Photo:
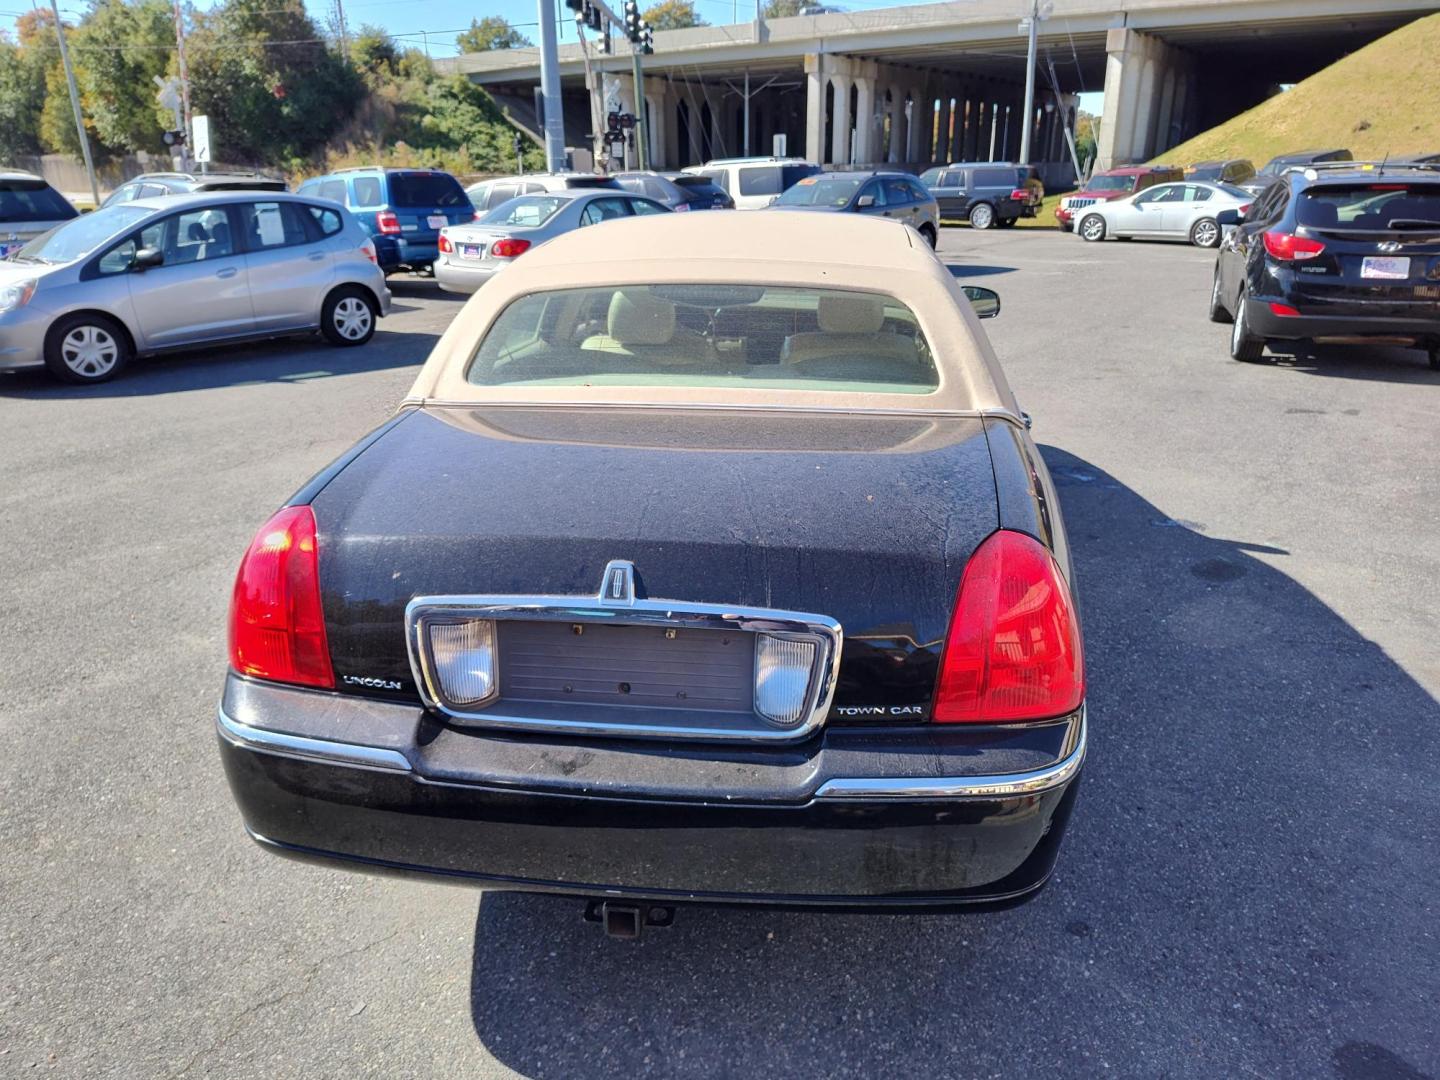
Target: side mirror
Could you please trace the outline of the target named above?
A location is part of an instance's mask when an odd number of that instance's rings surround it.
[[[1222,227],[1237,226],[1244,217],[1238,209],[1226,209],[1218,212],[1215,216],[1216,223]]]
[[[164,259],[163,253],[160,249],[149,247],[138,249],[132,260],[131,270],[143,271],[163,265]]]
[[[857,201],[857,207],[861,209],[869,208],[875,206],[875,197],[872,195],[862,195]]]
[[[988,319],[997,317],[1001,309],[1001,301],[998,293],[993,290],[978,286],[966,285],[962,287],[978,319]]]

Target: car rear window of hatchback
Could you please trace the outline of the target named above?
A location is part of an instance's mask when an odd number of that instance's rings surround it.
[[[470,385],[709,387],[881,393],[928,394],[939,388],[939,377],[933,353],[911,309],[892,297],[874,292],[787,286],[661,283],[541,291],[513,300],[490,325],[465,374]]]
[[[35,222],[68,220],[77,217],[77,210],[43,180],[17,179],[0,180],[0,221],[11,222]]]
[[[457,180],[448,174],[438,173],[400,173],[391,175],[389,183],[392,205],[403,207],[457,207],[468,204],[468,198]]]
[[[1345,228],[1361,230],[1423,229],[1440,230],[1440,184],[1378,182],[1352,185],[1327,185],[1309,188],[1301,192],[1296,207],[1297,224],[1314,228]]]

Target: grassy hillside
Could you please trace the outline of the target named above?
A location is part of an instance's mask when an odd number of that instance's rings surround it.
[[[1327,147],[1349,147],[1357,159],[1440,151],[1440,15],[1432,15],[1406,26],[1374,42],[1266,102],[1164,153],[1157,159],[1182,165],[1197,161],[1233,157],[1249,158],[1258,167],[1276,154],[1293,150]]]

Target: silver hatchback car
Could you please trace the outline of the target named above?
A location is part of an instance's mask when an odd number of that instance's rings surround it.
[[[391,299],[368,232],[342,207],[332,202],[279,193],[231,192],[146,198],[109,206],[64,224],[32,240],[0,265],[0,369],[45,366],[55,377],[74,383],[97,383],[116,376],[133,357],[207,344],[319,331],[334,345],[359,346],[372,338],[378,318],[389,313]]]

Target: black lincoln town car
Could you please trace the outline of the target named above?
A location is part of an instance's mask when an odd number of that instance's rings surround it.
[[[490,888],[575,894],[622,932],[681,901],[878,909],[996,905],[1031,897],[1049,877],[1075,799],[1086,746],[1085,679],[1070,559],[1054,488],[977,319],[999,311],[994,293],[960,286],[911,227],[864,216],[670,215],[602,224],[561,237],[525,255],[470,300],[441,339],[397,414],[302,488],[259,532],[239,566],[230,619],[230,665],[217,720],[224,767],[250,836],[276,853],[377,871],[440,875]]]

